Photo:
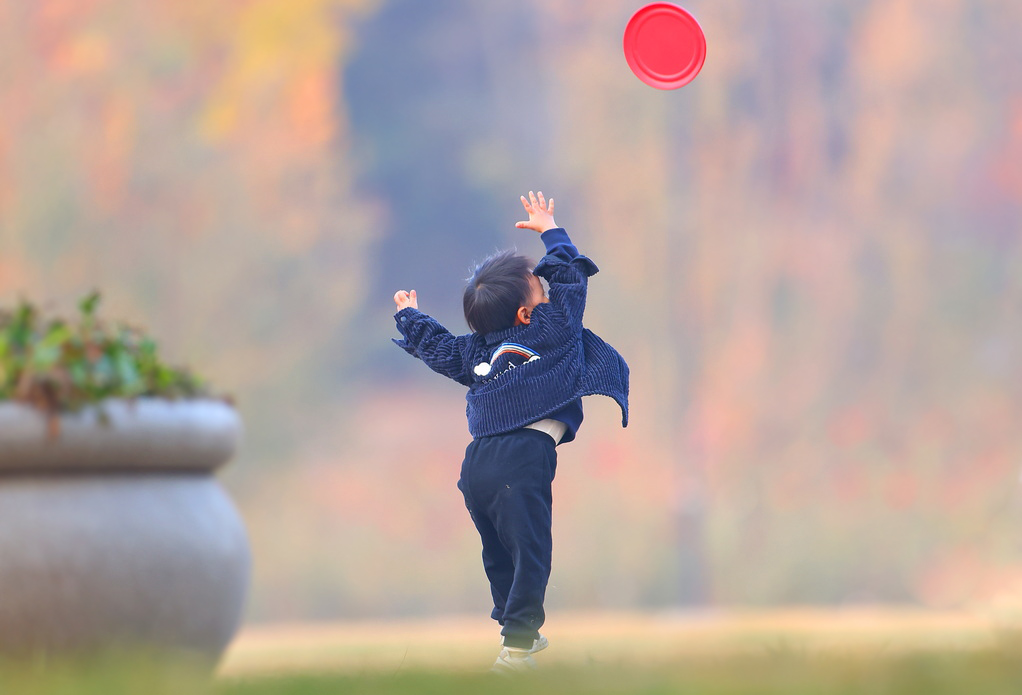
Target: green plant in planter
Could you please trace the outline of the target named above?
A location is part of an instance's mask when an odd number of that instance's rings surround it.
[[[155,342],[138,330],[123,324],[107,325],[95,316],[101,295],[94,291],[79,302],[79,321],[70,322],[57,318],[44,319],[36,307],[24,300],[12,311],[0,310],[0,400],[11,400],[33,405],[50,415],[51,432],[55,433],[59,412],[74,411],[109,398],[159,397],[171,399],[209,397],[208,385],[187,370],[169,367],[160,361]]]

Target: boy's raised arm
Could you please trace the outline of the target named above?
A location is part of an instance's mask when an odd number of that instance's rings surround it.
[[[402,339],[392,341],[411,355],[420,359],[431,369],[460,383],[467,386],[472,384],[471,376],[465,366],[465,352],[468,346],[469,336],[454,336],[436,320],[418,310],[415,290],[408,292],[402,291],[395,293],[394,300],[398,310],[395,316],[398,331],[403,335]]]
[[[588,278],[598,272],[597,266],[588,258],[580,254],[563,228],[558,227],[553,217],[554,207],[553,197],[547,201],[541,191],[537,195],[530,191],[528,199],[521,197],[522,204],[529,216],[529,220],[516,223],[516,227],[539,232],[546,248],[546,254],[536,267],[534,274],[546,278],[550,286],[549,301],[564,313],[572,323],[581,326],[586,300]]]

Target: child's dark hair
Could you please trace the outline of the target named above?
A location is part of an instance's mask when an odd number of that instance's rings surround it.
[[[513,326],[518,309],[526,304],[532,290],[529,279],[534,264],[530,259],[516,254],[511,249],[491,255],[476,267],[465,288],[463,299],[465,317],[469,327],[474,332],[485,334]]]

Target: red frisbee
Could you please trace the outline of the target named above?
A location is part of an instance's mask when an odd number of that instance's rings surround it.
[[[706,43],[703,31],[693,16],[681,7],[665,2],[656,2],[645,6],[636,11],[625,28],[623,44],[626,60],[633,73],[646,84],[659,89],[674,89],[684,86],[694,79],[704,64],[706,53]]]

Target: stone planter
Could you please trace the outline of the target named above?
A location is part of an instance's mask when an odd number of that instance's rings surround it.
[[[111,400],[96,408],[61,417],[59,437],[48,440],[46,416],[24,405],[0,401],[0,656],[20,656],[43,653],[58,655],[122,648],[195,653],[216,663],[240,624],[250,573],[250,554],[243,522],[213,473],[232,456],[242,428],[234,408],[217,401],[174,401],[142,398],[134,402]]]

